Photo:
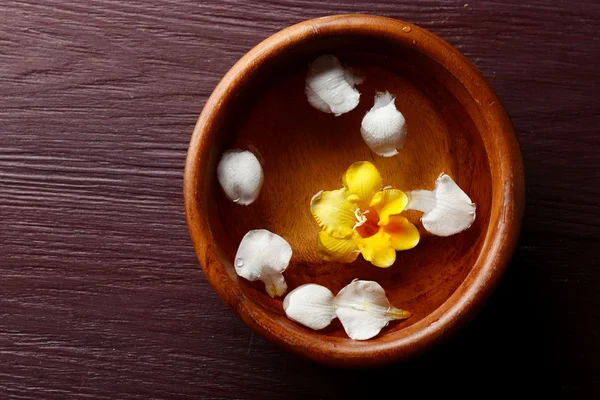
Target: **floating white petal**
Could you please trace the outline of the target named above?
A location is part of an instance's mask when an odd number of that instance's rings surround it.
[[[261,229],[250,231],[245,235],[240,244],[234,262],[234,266],[237,274],[242,277],[250,281],[261,280],[265,285],[265,289],[271,297],[280,296],[284,294],[287,289],[287,285],[282,274],[287,267],[292,255],[292,248],[285,239],[267,230]]]
[[[360,94],[354,87],[354,85],[360,83],[360,79],[355,76],[351,72],[344,69],[337,58],[332,55],[324,55],[317,58],[310,64],[306,79],[306,83],[305,92],[309,103],[318,110],[328,113],[332,113],[338,116],[352,110],[358,105]]]
[[[411,314],[406,311],[398,309],[390,305],[383,288],[377,283],[373,281],[363,281],[357,280],[343,288],[334,299],[334,303],[336,307],[336,313],[349,337],[355,340],[364,340],[369,339],[377,335],[391,320],[408,318]]]
[[[223,153],[222,157],[217,167],[217,176],[220,184],[228,198],[237,203],[244,205],[248,205],[254,202],[257,198],[261,190],[264,179],[263,171],[260,163],[256,156],[250,151],[234,150],[230,150]]]
[[[397,109],[395,105],[395,97],[386,91],[377,93],[375,97],[374,105],[365,115],[362,121],[361,128],[361,134],[365,142],[372,151],[381,156],[390,157],[398,154],[397,149],[403,148],[407,133],[407,126],[404,116]]]
[[[436,179],[434,191],[418,190],[408,192],[409,201],[406,207],[407,210],[418,210],[424,213],[421,219],[424,228],[431,233],[438,236],[448,236],[456,234],[469,228],[473,223],[476,217],[476,207],[469,197],[453,180],[450,176],[443,173]]]
[[[336,317],[333,302],[334,297],[330,290],[322,286],[315,284],[305,284],[295,289],[286,296],[283,303],[283,307],[288,318],[312,329],[317,330],[323,329],[330,324],[331,320]]]
[[[307,284],[299,287],[286,296],[283,306],[288,318],[308,327],[317,330],[322,329],[329,325],[331,320],[337,316],[349,337],[355,340],[366,340],[375,336],[392,320],[409,318],[411,313],[391,306],[382,287],[376,282],[355,280],[341,290],[335,298],[327,288],[314,284]]]

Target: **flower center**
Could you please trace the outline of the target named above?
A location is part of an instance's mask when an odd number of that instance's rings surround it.
[[[369,209],[364,212],[357,208],[355,211],[355,215],[357,219],[357,223],[355,224],[354,228],[357,232],[362,238],[367,238],[372,236],[376,234],[379,230],[379,217],[375,209]]]

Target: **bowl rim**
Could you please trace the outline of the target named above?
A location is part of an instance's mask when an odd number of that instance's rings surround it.
[[[431,32],[400,20],[371,15],[345,14],[308,20],[279,31],[259,44],[242,57],[221,80],[207,101],[194,129],[189,146],[184,173],[184,199],[186,216],[191,238],[200,264],[208,280],[217,294],[247,325],[267,339],[292,352],[329,366],[348,367],[370,367],[381,366],[411,358],[436,344],[474,316],[497,285],[510,260],[516,246],[521,225],[525,201],[525,183],[521,154],[515,131],[499,99],[485,78],[469,60],[450,44]],[[400,336],[392,341],[338,342],[333,345],[327,341],[306,340],[305,333],[283,330],[272,316],[252,301],[247,301],[239,286],[228,275],[215,270],[215,264],[223,269],[208,221],[207,196],[199,195],[202,176],[207,170],[209,154],[214,138],[204,133],[211,131],[219,113],[245,79],[270,59],[301,43],[323,37],[348,35],[350,34],[397,41],[404,46],[413,48],[435,61],[452,74],[464,87],[475,101],[487,125],[492,144],[484,142],[489,160],[491,150],[497,158],[496,164],[490,163],[492,181],[503,182],[497,190],[493,184],[491,217],[480,253],[471,270],[457,289],[446,301],[425,318],[397,332]],[[493,215],[494,203],[499,204],[500,210],[497,217]]]

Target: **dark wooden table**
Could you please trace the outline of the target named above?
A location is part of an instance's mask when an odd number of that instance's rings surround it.
[[[490,394],[588,398],[600,396],[600,159],[600,4],[597,0],[581,1],[328,1],[154,0],[138,1],[2,0],[0,10],[0,399],[89,398],[116,400],[130,398],[376,398],[393,389],[399,397],[461,394],[489,398]],[[182,178],[187,146],[195,121],[212,89],[235,61],[261,40],[292,23],[329,14],[356,12],[379,14],[413,22],[440,35],[467,55],[490,81],[508,110],[521,142],[528,182],[528,204],[520,243],[507,277],[489,304],[467,329],[433,352],[408,364],[372,371],[330,370],[296,358],[258,338],[219,301],[199,268],[186,227],[182,195]]]

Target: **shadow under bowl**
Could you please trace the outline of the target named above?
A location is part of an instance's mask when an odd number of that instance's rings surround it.
[[[184,190],[187,219],[195,249],[206,276],[221,299],[257,333],[291,351],[327,365],[350,367],[379,366],[410,358],[437,343],[475,314],[498,282],[516,246],[524,203],[524,181],[521,157],[515,133],[499,99],[479,71],[457,50],[430,32],[400,21],[367,15],[342,15],[306,21],[281,31],[252,49],[227,73],[208,100],[194,130],[186,163]],[[387,270],[375,267],[361,258],[349,265],[322,261],[317,253],[316,238],[319,229],[309,211],[310,198],[320,190],[333,190],[342,187],[341,177],[351,163],[365,160],[377,166],[385,183],[401,190],[430,189],[440,172],[449,174],[477,205],[477,219],[469,230],[447,238],[429,236],[420,226],[418,212],[407,212],[407,216],[421,229],[422,241],[414,250],[398,252],[396,263]],[[367,341],[349,340],[338,322],[321,331],[313,331],[287,319],[282,307],[282,298],[270,299],[261,282],[251,283],[237,276],[232,263],[241,238],[251,229],[267,229],[285,238],[293,248],[293,258],[284,275],[290,290],[307,282],[327,286],[334,294],[356,278],[376,281],[382,285],[393,305],[413,312],[412,318],[390,324],[376,337]],[[365,81],[357,86],[362,98],[357,108],[338,117],[311,108],[303,91],[308,63],[322,54],[334,54]],[[371,152],[360,136],[361,119],[372,105],[375,92],[387,90],[396,96],[396,105],[406,118],[409,133],[404,147],[396,157],[382,158]],[[265,180],[259,199],[248,207],[227,200],[216,182],[216,166],[223,151],[231,148],[252,149],[262,162]]]

